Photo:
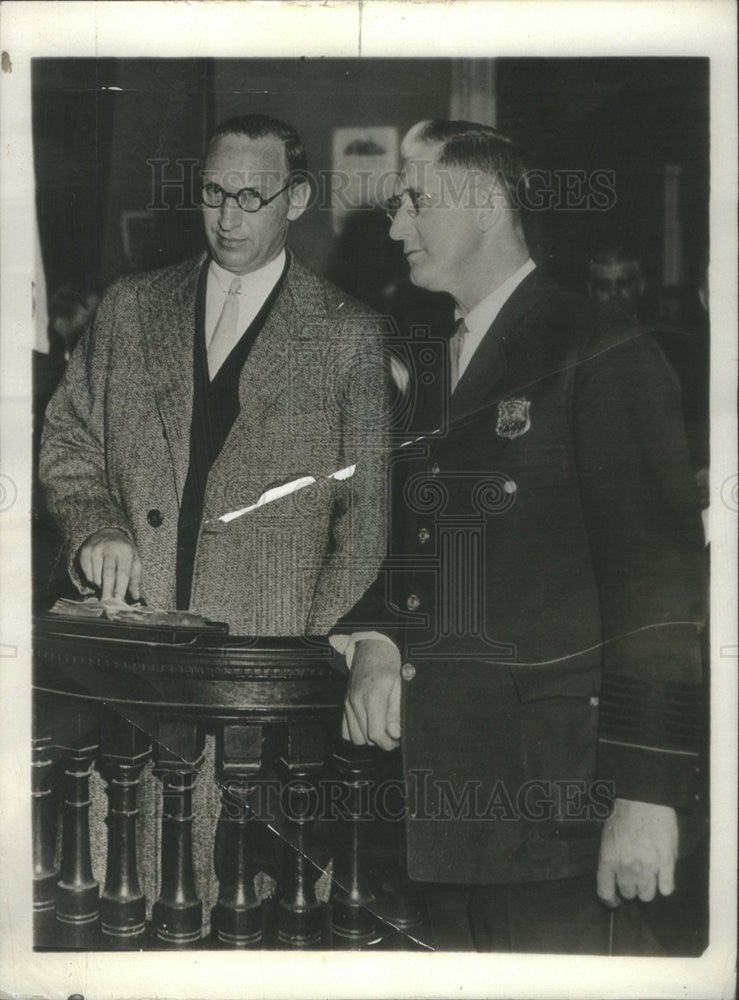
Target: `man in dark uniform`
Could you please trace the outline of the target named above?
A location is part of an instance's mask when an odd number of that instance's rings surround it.
[[[603,953],[644,947],[618,929],[632,923],[640,908],[629,906],[614,924],[611,913],[621,900],[672,894],[683,820],[693,813],[699,793],[702,598],[702,527],[674,381],[654,340],[623,318],[558,288],[541,274],[529,257],[518,206],[526,171],[511,141],[487,125],[433,121],[416,124],[403,141],[404,166],[389,208],[392,238],[402,242],[414,285],[451,294],[460,321],[449,343],[447,413],[440,413],[436,431],[409,442],[396,453],[391,555],[376,580],[331,638],[350,666],[343,735],[355,743],[402,749],[408,803],[407,858],[411,879],[475,885],[470,912],[476,944],[480,949]]]

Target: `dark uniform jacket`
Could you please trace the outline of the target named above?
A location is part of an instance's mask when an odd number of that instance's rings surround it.
[[[563,877],[595,869],[600,828],[613,796],[665,804],[689,811],[695,806],[700,743],[702,665],[699,636],[703,621],[703,540],[697,495],[685,444],[677,385],[652,337],[533,273],[513,292],[476,351],[441,419],[440,431],[397,449],[393,458],[394,495],[390,554],[375,582],[338,630],[378,628],[398,642],[403,661],[402,750],[408,809],[408,862],[410,877],[432,881],[509,882]]]

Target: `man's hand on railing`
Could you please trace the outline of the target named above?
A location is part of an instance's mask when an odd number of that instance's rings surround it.
[[[124,601],[127,591],[134,602],[141,598],[141,582],[142,566],[134,545],[126,533],[117,528],[103,528],[90,535],[79,549],[79,562],[81,571],[88,582],[100,590],[101,599],[113,598]]]
[[[394,645],[379,639],[361,639],[356,645],[349,677],[342,727],[342,737],[358,745],[373,744],[385,750],[391,750],[398,746],[401,737],[400,708],[401,677],[400,672],[400,654]]]

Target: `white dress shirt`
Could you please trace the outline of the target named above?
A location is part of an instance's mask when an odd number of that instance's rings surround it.
[[[481,341],[507,301],[524,278],[535,269],[535,262],[529,257],[509,278],[489,294],[464,316],[467,329],[460,354],[458,371],[460,380]],[[346,658],[347,667],[351,668],[355,645],[360,640],[370,638],[380,639],[390,644],[397,649],[392,639],[381,633],[373,631],[351,633],[351,635],[333,635],[329,637],[330,644]],[[458,310],[455,315],[457,319],[462,318],[463,314]],[[401,658],[398,651],[398,666]]]
[[[480,343],[506,302],[525,277],[534,270],[536,265],[529,257],[505,282],[490,293],[465,315],[458,310],[455,314],[457,319],[464,318],[467,331],[464,338],[460,354],[458,371],[460,380]]]
[[[239,306],[238,319],[231,349],[235,346],[245,331],[255,318],[279,280],[285,264],[286,252],[284,248],[276,258],[257,270],[241,276],[241,288],[238,295]],[[222,311],[231,284],[235,275],[212,260],[208,270],[206,293],[205,328],[206,346],[209,344]]]

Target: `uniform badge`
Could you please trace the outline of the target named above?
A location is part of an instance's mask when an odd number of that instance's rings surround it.
[[[530,415],[530,401],[523,398],[513,398],[499,402],[496,429],[497,435],[510,439],[514,439],[528,432],[531,426]]]

